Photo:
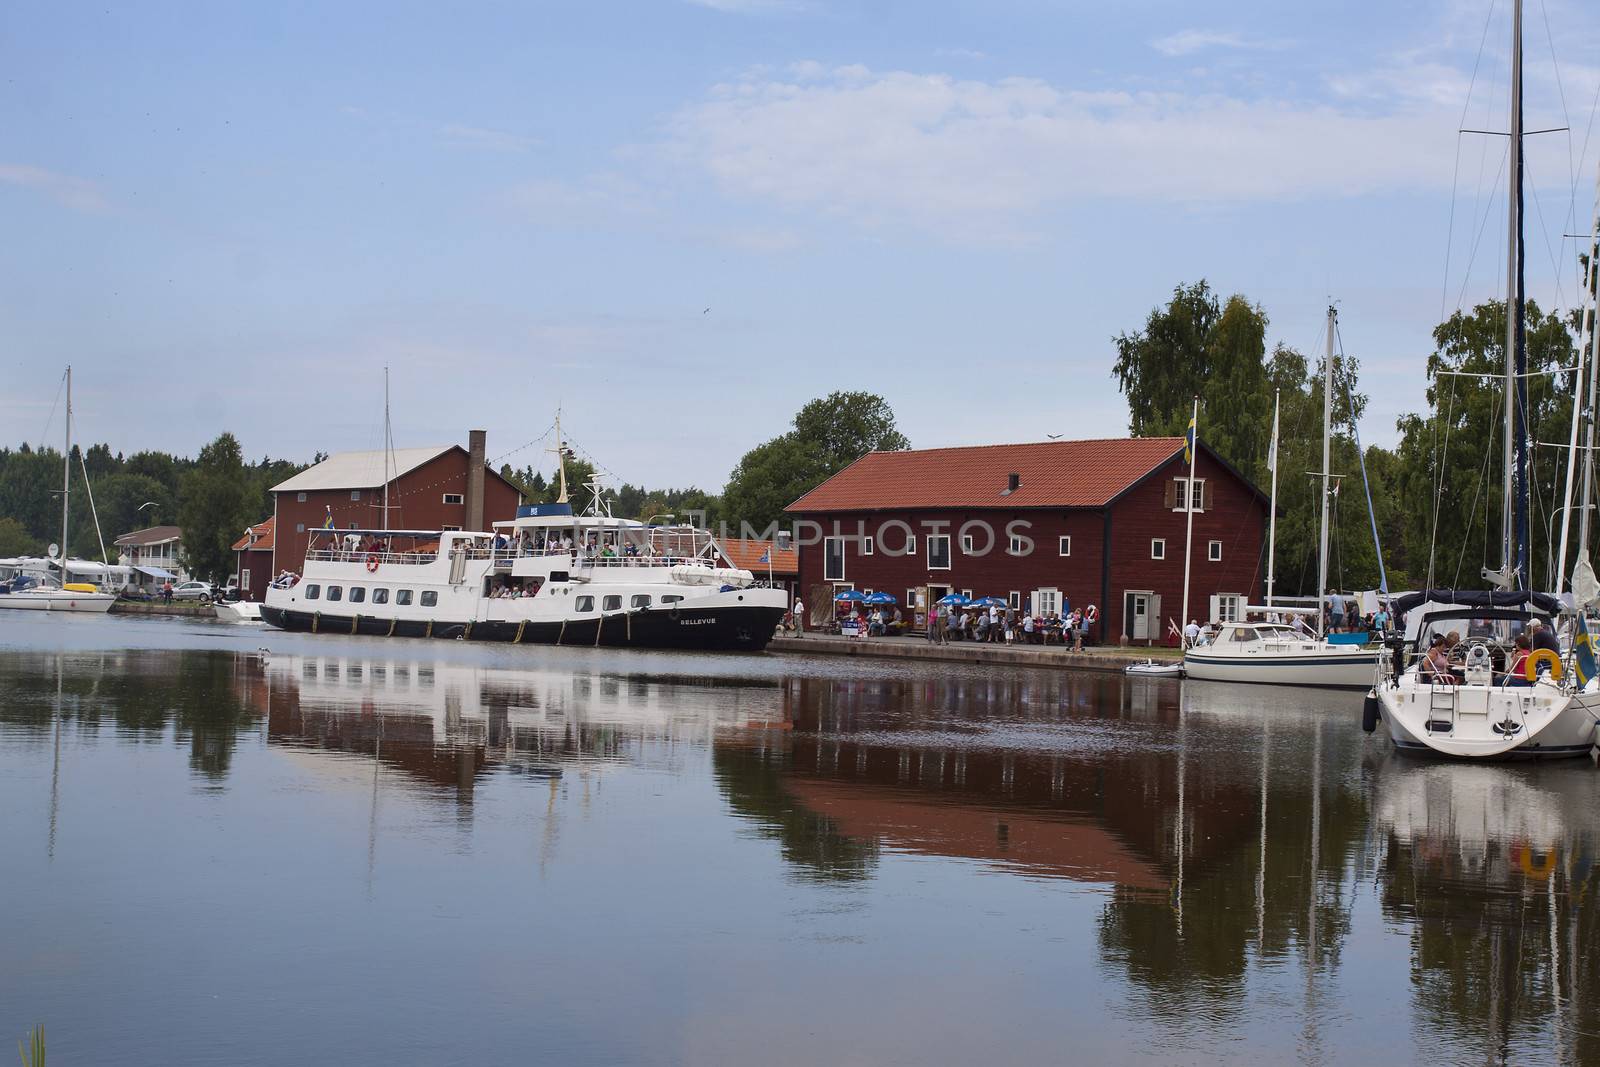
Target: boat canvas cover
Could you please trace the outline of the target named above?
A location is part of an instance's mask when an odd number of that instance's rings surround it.
[[[1394,608],[1397,615],[1405,620],[1406,641],[1414,643],[1418,640],[1424,621],[1433,616],[1448,615],[1466,618],[1478,613],[1486,614],[1534,615],[1555,616],[1561,612],[1561,601],[1553,595],[1530,591],[1432,589],[1406,594],[1396,599]]]

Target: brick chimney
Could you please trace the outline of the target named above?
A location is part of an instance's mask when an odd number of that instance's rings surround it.
[[[484,531],[484,477],[486,458],[486,430],[470,430],[469,435],[469,461],[465,499],[466,512],[464,526],[467,531]]]

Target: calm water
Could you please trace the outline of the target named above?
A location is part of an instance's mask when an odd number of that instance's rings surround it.
[[[1359,696],[1077,675],[761,657],[702,657],[300,637],[191,621],[0,617],[0,1047],[43,1022],[59,1064],[939,1063],[1084,1062],[1600,1062],[1599,773],[1589,761],[1533,768],[1430,765],[1399,758],[1359,730]]]

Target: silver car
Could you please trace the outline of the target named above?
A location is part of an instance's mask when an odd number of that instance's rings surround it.
[[[197,600],[203,603],[207,603],[214,599],[215,593],[212,583],[196,580],[192,580],[180,584],[174,587],[172,597],[176,600]]]

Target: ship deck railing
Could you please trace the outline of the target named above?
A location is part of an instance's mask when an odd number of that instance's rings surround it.
[[[436,552],[353,551],[349,550],[314,549],[307,552],[306,561],[359,563],[364,564],[375,557],[381,565],[425,565],[435,562],[438,557]]]

